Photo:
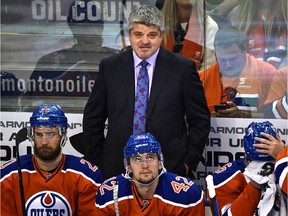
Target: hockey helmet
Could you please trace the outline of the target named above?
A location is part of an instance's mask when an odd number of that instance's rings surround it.
[[[124,164],[125,166],[129,164],[129,160],[132,155],[144,153],[156,153],[159,159],[159,160],[163,162],[163,157],[160,144],[159,143],[153,135],[149,133],[144,133],[146,134],[132,135],[130,136],[126,145],[124,149]]]
[[[266,121],[264,122],[253,122],[247,127],[246,132],[244,138],[244,147],[246,155],[250,160],[262,161],[266,161],[273,160],[275,159],[271,156],[267,154],[257,152],[255,147],[253,147],[253,144],[257,144],[260,141],[256,141],[255,138],[256,137],[267,139],[267,138],[261,135],[260,133],[263,132],[271,135],[276,138],[276,130],[272,123],[268,122],[270,121]]]
[[[59,105],[53,104],[44,104],[46,105],[41,105],[37,107],[30,118],[30,127],[32,128],[41,126],[48,127],[59,127],[60,129],[61,136],[65,135],[66,134],[66,130],[68,126],[67,123],[67,119],[64,113]]]

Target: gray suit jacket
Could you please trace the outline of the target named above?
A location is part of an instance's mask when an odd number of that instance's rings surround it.
[[[162,48],[160,48],[156,61],[149,101],[147,110],[146,131],[154,135],[161,145],[164,158],[164,164],[168,171],[176,173],[180,175],[185,175],[185,171],[184,162],[192,169],[195,170],[202,156],[202,153],[206,143],[210,129],[210,114],[207,105],[202,85],[197,71],[194,62],[187,58],[177,55]],[[85,158],[99,166],[102,171],[105,179],[118,174],[125,172],[123,162],[123,150],[129,137],[133,132],[133,119],[135,92],[134,63],[132,49],[124,52],[111,56],[102,60],[99,67],[99,72],[84,111],[83,124],[83,128],[86,152]],[[108,132],[105,138],[104,133],[105,122],[108,117]]]

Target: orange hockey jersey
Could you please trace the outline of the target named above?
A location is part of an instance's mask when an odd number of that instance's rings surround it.
[[[70,216],[74,215],[81,216],[95,215],[95,203],[96,193],[98,188],[102,182],[102,175],[98,167],[83,159],[73,156],[63,154],[61,161],[57,168],[51,173],[41,171],[37,164],[33,155],[26,155],[20,157],[21,164],[25,198],[25,207],[27,215],[40,216],[52,215],[57,216],[63,215]],[[21,201],[16,159],[13,159],[1,166],[1,216],[12,216],[22,215]]]
[[[278,183],[281,188],[282,192],[284,192],[287,196],[288,194],[288,146],[287,146],[278,154],[276,163],[275,167],[276,183]]]
[[[287,215],[288,211],[287,203],[288,189],[288,146],[287,146],[278,154],[277,159],[275,166],[275,170],[276,182],[278,184],[281,191],[280,197],[281,195],[281,200],[283,208],[280,209],[281,215]]]
[[[262,190],[256,189],[249,181],[243,173],[245,171],[246,165],[245,159],[240,159],[228,163],[213,173],[213,179],[215,187],[216,197],[219,207],[220,214],[224,216],[248,216],[259,215],[259,204],[263,201],[263,197],[267,188],[264,187]],[[275,196],[274,205],[272,209],[269,209],[271,215],[279,215],[279,208],[280,204],[279,202],[278,191]],[[262,209],[266,207],[263,204]]]
[[[115,215],[117,208],[120,216],[129,216],[166,216],[170,215],[177,216],[204,216],[205,212],[204,197],[204,193],[194,182],[187,178],[178,176],[175,174],[169,173],[165,173],[159,177],[159,181],[154,195],[151,200],[144,200],[139,196],[133,183],[123,175],[112,178],[109,179],[102,184],[98,191],[96,201],[97,213],[102,216],[109,215]],[[116,192],[115,190],[115,185],[119,186]]]

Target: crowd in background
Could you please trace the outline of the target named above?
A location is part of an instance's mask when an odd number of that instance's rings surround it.
[[[269,0],[259,0],[255,1],[243,0],[233,0],[205,1],[205,8],[202,0],[166,0],[158,2],[157,6],[162,10],[165,19],[165,31],[163,46],[174,52],[190,58],[196,63],[205,91],[207,101],[212,116],[224,117],[267,118],[282,118],[287,119],[287,52],[287,0],[280,0],[276,2]],[[226,103],[226,107],[231,108],[224,111],[215,112],[214,104]],[[233,40],[241,50],[233,49],[227,40]],[[216,51],[217,44],[222,44],[224,56],[220,52],[221,50]],[[239,34],[232,34],[229,26],[239,30]],[[250,60],[245,61],[241,56],[244,52]],[[215,39],[218,28],[223,33]],[[203,8],[207,9],[204,14]],[[203,38],[205,45],[204,51]]]

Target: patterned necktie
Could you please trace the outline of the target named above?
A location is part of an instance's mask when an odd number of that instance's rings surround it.
[[[143,60],[140,64],[141,66],[138,77],[137,78],[137,87],[135,101],[134,111],[133,130],[133,134],[138,134],[145,133],[146,116],[147,104],[149,93],[149,78],[147,68],[148,62],[144,61]]]

